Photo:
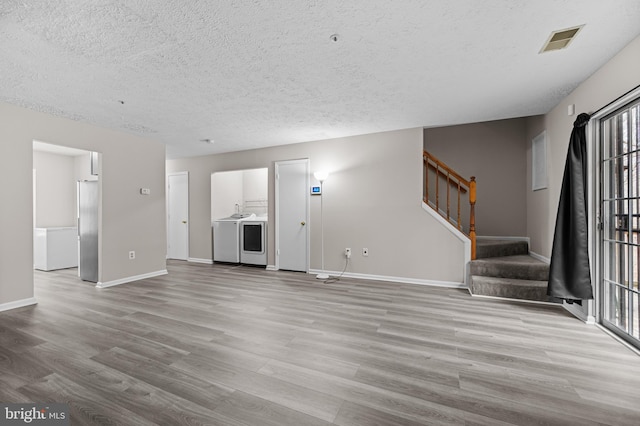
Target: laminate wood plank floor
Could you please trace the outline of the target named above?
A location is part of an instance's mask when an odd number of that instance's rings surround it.
[[[37,305],[0,313],[0,402],[62,402],[70,404],[71,425],[481,425],[640,425],[640,357],[596,327],[582,323],[559,307],[473,298],[464,290],[350,279],[325,284],[306,274],[231,265],[203,265],[169,260],[167,275],[101,290],[77,279],[75,269],[34,273]]]

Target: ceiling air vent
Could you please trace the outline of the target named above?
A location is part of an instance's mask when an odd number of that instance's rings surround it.
[[[566,29],[552,32],[548,39],[543,46],[539,53],[563,49],[567,47],[575,37],[578,33],[585,25],[575,27]]]

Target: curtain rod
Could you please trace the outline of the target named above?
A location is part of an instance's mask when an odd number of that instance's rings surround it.
[[[640,85],[638,85],[623,94],[595,111],[591,113],[590,112],[590,116],[593,116],[604,110],[614,103],[630,94],[632,92],[639,89]]]

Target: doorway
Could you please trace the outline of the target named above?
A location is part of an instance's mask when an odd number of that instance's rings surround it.
[[[167,258],[179,260],[188,260],[189,256],[189,179],[188,172],[172,173],[167,175],[167,237]]]
[[[599,300],[599,319],[603,326],[640,348],[640,291],[639,287],[640,269],[640,97],[636,98],[598,120],[598,135],[596,139],[600,148],[600,158],[599,165],[601,177],[600,213],[601,215],[600,260],[599,264],[600,276],[598,292]]]
[[[309,230],[307,225],[309,221],[309,159],[295,160],[276,162],[275,167],[276,184],[275,191],[276,203],[275,207],[276,219],[276,268],[294,271],[307,272],[309,263]]]
[[[211,174],[211,213],[212,235],[212,262],[240,263],[263,266],[267,266],[267,251],[268,244],[266,231],[268,220],[268,168],[258,168],[216,172]],[[258,250],[254,245],[255,241],[260,245]],[[258,235],[251,232],[259,229]]]
[[[98,153],[36,141],[33,141],[33,201],[34,269],[47,272],[51,271],[68,270],[65,274],[72,273],[86,281],[99,282],[100,258],[98,254],[100,241],[100,223],[101,193],[99,177],[101,157]],[[83,238],[82,230],[87,230],[90,223],[80,217],[80,213],[84,214],[85,198],[79,192],[81,184],[91,184],[94,188],[92,199],[93,224]],[[91,242],[91,247],[86,246],[87,241]],[[78,228],[81,222],[84,228]]]

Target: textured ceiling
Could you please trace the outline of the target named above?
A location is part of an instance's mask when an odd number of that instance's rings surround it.
[[[640,0],[561,0],[429,0],[203,1],[167,0],[1,0],[0,5],[0,100],[32,109],[145,136],[167,144],[168,157],[175,158],[414,127],[447,125],[545,113],[640,33]],[[563,51],[538,54],[551,31],[586,24],[570,47]],[[340,35],[337,43],[329,39],[334,32]],[[200,139],[214,139],[214,145],[204,144]]]

